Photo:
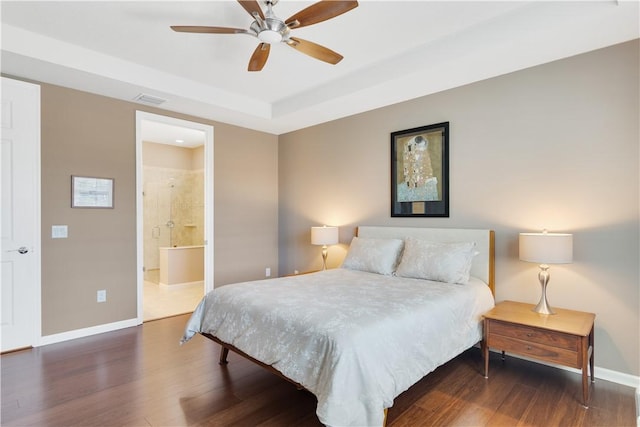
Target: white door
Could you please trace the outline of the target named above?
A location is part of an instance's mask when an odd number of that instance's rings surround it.
[[[40,331],[40,167],[40,86],[2,77],[1,84],[2,95],[1,112],[1,149],[0,153],[1,171],[0,191],[1,209],[0,219],[1,255],[0,273],[1,283],[1,310],[0,315],[2,327],[0,339],[2,351],[36,345]]]

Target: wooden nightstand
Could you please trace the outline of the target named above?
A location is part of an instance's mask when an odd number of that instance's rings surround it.
[[[484,338],[482,343],[485,377],[488,377],[489,348],[493,348],[527,357],[575,368],[582,369],[583,404],[587,407],[589,401],[588,366],[591,373],[591,381],[594,382],[594,326],[595,314],[555,308],[556,315],[542,315],[532,311],[534,305],[504,300],[484,315]]]

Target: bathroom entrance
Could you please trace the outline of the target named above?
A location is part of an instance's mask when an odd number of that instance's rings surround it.
[[[205,292],[212,289],[213,258],[207,243],[213,241],[212,198],[212,186],[213,127],[201,124],[137,111],[137,140],[138,204],[138,263],[140,268],[138,282],[138,319],[142,322],[193,311]]]

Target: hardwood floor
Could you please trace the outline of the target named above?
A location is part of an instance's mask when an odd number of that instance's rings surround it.
[[[199,336],[183,346],[177,345],[188,316],[179,316],[146,323],[141,326],[53,345],[1,355],[2,426],[321,426],[315,415],[316,397],[295,387],[234,354],[230,354],[228,366],[218,366],[219,346]],[[498,355],[492,354],[489,380],[482,377],[482,359],[479,349],[471,349],[429,375],[397,398],[388,415],[388,426],[635,426],[634,389],[601,380],[592,385],[591,405],[587,410],[581,406],[581,380],[580,375],[509,357],[503,363]]]

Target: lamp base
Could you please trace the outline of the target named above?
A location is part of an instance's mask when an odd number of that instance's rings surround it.
[[[540,301],[539,302],[532,310],[533,311],[539,313],[539,314],[552,315],[556,314],[554,310],[550,307],[546,299],[546,296],[542,296]]]
[[[323,265],[322,270],[326,270],[327,268],[326,262],[328,253],[328,249],[326,245],[323,245],[322,249],[322,253]]]
[[[551,315],[555,314],[555,313],[548,303],[546,293],[547,286],[550,276],[548,270],[549,266],[545,264],[542,264],[539,266],[540,270],[538,276],[541,286],[541,296],[540,300],[536,306],[531,310],[540,314]]]

